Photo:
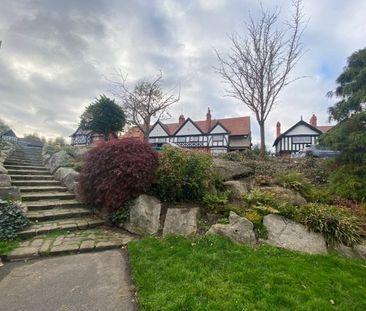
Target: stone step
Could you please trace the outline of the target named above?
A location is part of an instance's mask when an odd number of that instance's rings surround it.
[[[27,161],[17,161],[6,159],[4,162],[5,165],[26,165],[32,166],[34,165],[41,166],[44,164],[40,161],[33,162]]]
[[[39,235],[20,242],[18,248],[11,252],[7,257],[7,261],[13,261],[33,259],[43,256],[52,256],[64,254],[89,252],[102,251],[115,248],[120,248],[136,238],[136,237],[125,231],[120,230],[116,231],[102,227],[68,232],[60,232],[56,235]]]
[[[27,170],[21,169],[17,170],[9,169],[8,172],[9,175],[51,175],[46,169],[40,170]]]
[[[41,185],[43,186],[19,186],[21,193],[34,192],[48,192],[52,191],[61,192],[65,192],[69,189],[63,186],[45,186]]]
[[[91,215],[92,211],[88,209],[78,207],[80,208],[60,208],[47,210],[31,211],[27,212],[26,217],[32,221],[38,220],[39,221],[43,221],[60,219],[69,218],[80,218],[84,216]]]
[[[37,162],[41,162],[41,158],[37,157],[34,158],[30,157],[15,157],[12,156],[8,157],[8,160],[13,161],[22,161]]]
[[[12,185],[21,187],[22,186],[60,186],[61,184],[61,182],[54,180],[13,180],[12,183]]]
[[[70,208],[83,207],[84,205],[78,201],[76,200],[60,200],[55,199],[51,200],[46,200],[32,201],[26,202],[29,211],[44,210],[51,209],[66,208]]]
[[[95,217],[90,216],[90,217],[77,218],[47,221],[35,223],[30,226],[25,230],[18,233],[19,238],[28,238],[34,236],[48,233],[53,231],[64,230],[70,231],[81,230],[97,227],[103,225],[104,221]]]
[[[62,200],[63,199],[67,200],[68,199],[73,199],[75,198],[75,194],[68,192],[29,192],[31,193],[26,193],[22,194],[22,201],[34,201],[41,200],[58,199]]]
[[[34,180],[43,181],[50,180],[54,180],[54,177],[51,175],[8,175],[11,177],[12,181],[17,180]]]
[[[9,170],[30,170],[43,171],[47,171],[48,173],[48,170],[43,166],[24,165],[10,165],[5,164],[4,167]]]

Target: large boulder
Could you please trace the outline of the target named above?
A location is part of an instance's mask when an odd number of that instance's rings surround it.
[[[230,191],[230,195],[231,199],[237,200],[242,198],[242,195],[248,193],[249,189],[249,184],[239,180],[231,180],[229,181],[224,182],[224,187],[225,185],[226,189]]]
[[[70,191],[74,191],[75,187],[77,184],[79,176],[79,173],[74,170],[75,169],[65,167],[62,167],[58,168],[54,175],[55,179],[61,181]]]
[[[309,231],[306,227],[301,224],[295,222],[278,215],[270,214],[263,217],[263,223],[268,231],[268,238],[267,243],[275,246],[297,251],[315,254],[316,253],[327,253],[327,248],[326,243],[324,238],[321,234]]]
[[[0,174],[7,174],[8,172],[6,168],[4,167],[3,166],[0,162]]]
[[[357,258],[366,259],[366,241],[364,241],[360,244],[356,245],[352,247],[350,247],[343,245],[336,245],[334,248],[334,250],[341,254],[341,255],[352,258]]]
[[[52,155],[51,157],[46,165],[49,169],[52,175],[53,174],[54,174],[58,168],[63,167],[68,165],[69,160],[73,159],[72,158],[66,151],[62,150]]]
[[[216,224],[212,226],[206,234],[216,234],[223,235],[231,239],[232,241],[243,244],[256,244],[256,238],[253,229],[253,223],[247,219],[239,216],[235,213],[231,211],[229,217],[229,224]]]
[[[129,212],[129,220],[124,226],[125,229],[132,233],[143,235],[155,234],[159,230],[160,222],[161,205],[160,201],[156,198],[152,196],[144,195],[140,195],[135,201]]]
[[[281,201],[289,203],[290,205],[299,206],[305,205],[307,203],[306,199],[301,196],[298,192],[288,189],[281,187],[276,186],[274,187],[264,187],[260,189],[272,193],[275,197],[275,198]]]
[[[196,234],[197,230],[197,218],[199,211],[199,207],[193,208],[168,208],[164,224],[163,233],[163,237],[169,234],[182,235],[187,236]]]
[[[9,175],[4,174],[0,174],[0,187],[7,187],[11,186],[11,179]]]
[[[254,175],[254,170],[250,167],[246,166],[239,162],[230,161],[218,158],[214,158],[214,171],[222,176],[224,180],[233,180],[243,178]]]

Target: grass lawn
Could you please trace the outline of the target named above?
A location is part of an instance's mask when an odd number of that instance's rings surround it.
[[[0,243],[0,256],[2,255],[6,255],[8,254],[18,246],[19,242],[18,240],[9,241],[5,241],[1,240]]]
[[[150,237],[137,241],[130,242],[128,248],[133,277],[138,291],[138,299],[140,310],[196,310],[228,311],[235,310],[313,310],[366,310],[366,261],[342,258],[335,255],[307,255],[267,246],[256,248],[236,245],[224,238],[215,236],[189,239],[174,236],[162,240]]]

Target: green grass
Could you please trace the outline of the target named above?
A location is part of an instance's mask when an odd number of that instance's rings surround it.
[[[6,255],[10,253],[12,251],[18,246],[19,242],[18,240],[14,240],[12,241],[0,241],[0,255]]]
[[[366,310],[366,261],[349,259],[333,255],[307,255],[267,246],[255,248],[237,245],[224,238],[215,236],[190,239],[175,237],[168,237],[162,240],[150,237],[129,243],[129,257],[134,281],[138,291],[138,301],[140,310],[195,310],[229,311],[234,310],[320,310]]]

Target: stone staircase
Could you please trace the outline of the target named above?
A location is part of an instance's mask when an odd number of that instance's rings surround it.
[[[100,226],[105,222],[93,215],[92,211],[76,200],[75,194],[71,192],[52,176],[42,162],[41,148],[20,146],[17,146],[16,150],[8,157],[4,163],[4,167],[7,169],[12,181],[12,185],[16,186],[20,189],[22,200],[28,207],[27,217],[33,222],[27,229],[19,233],[19,238],[28,238],[49,233],[53,231],[62,230],[72,231],[77,230],[83,230]]]

